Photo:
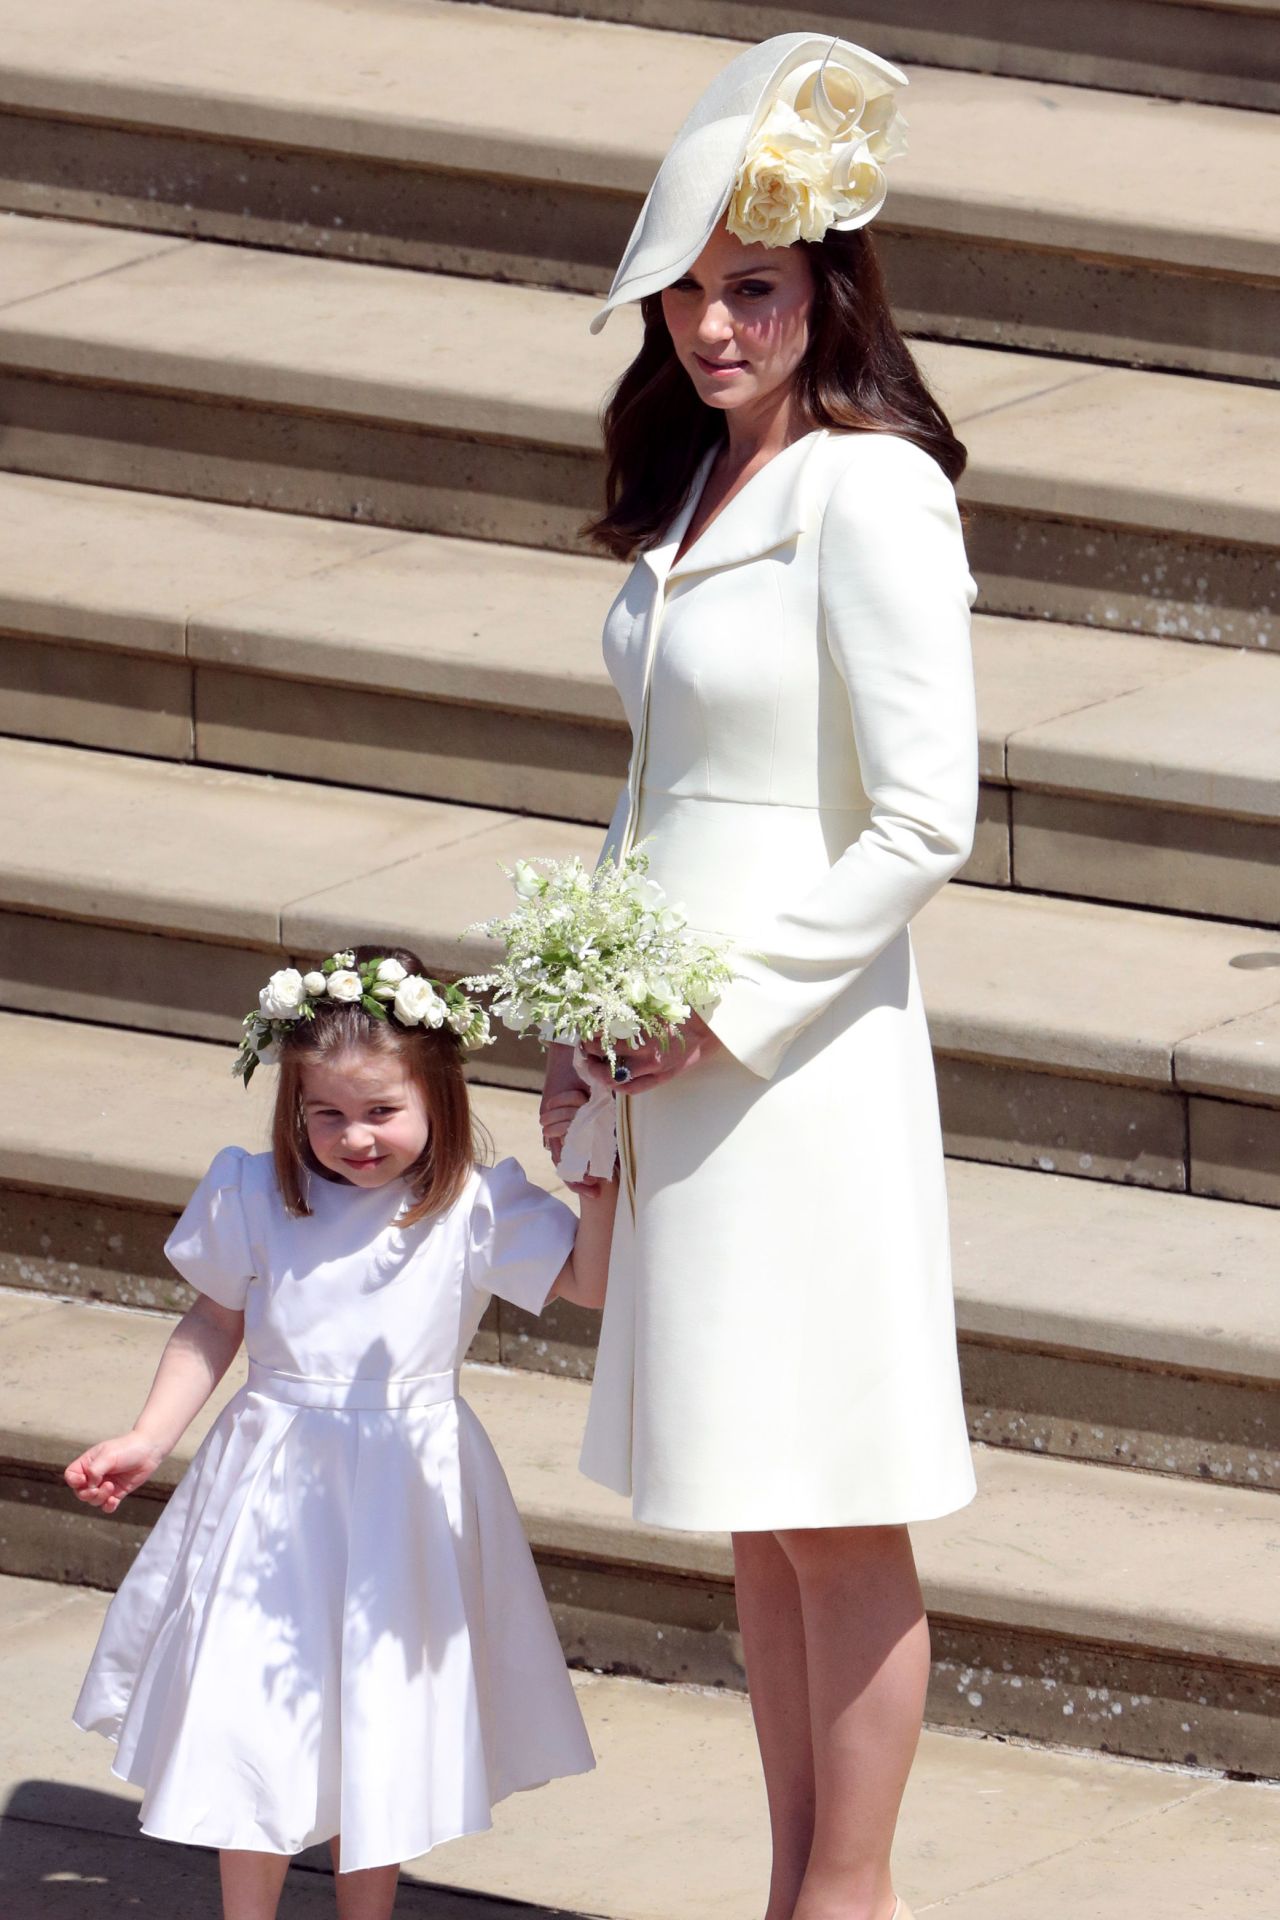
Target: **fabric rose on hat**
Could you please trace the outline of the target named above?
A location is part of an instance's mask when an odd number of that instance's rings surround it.
[[[727,223],[729,231],[745,242],[780,248],[801,240],[820,241],[835,216],[831,198],[832,164],[828,141],[821,130],[806,123],[787,104],[779,102],[769,115],[741,168]]]
[[[866,62],[856,71],[838,56],[800,68],[788,75],[750,140],[735,182],[726,218],[727,230],[743,241],[773,247],[820,240],[830,228],[847,230],[867,224],[881,208],[888,189],[882,166],[906,150],[905,123],[897,107],[894,86]]]

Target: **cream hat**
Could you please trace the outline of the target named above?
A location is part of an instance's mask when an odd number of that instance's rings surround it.
[[[884,201],[886,185],[881,165],[905,149],[904,127],[894,94],[908,83],[902,71],[859,46],[824,35],[794,33],[777,36],[744,51],[708,87],[681,128],[659,169],[623,256],[606,303],[590,324],[593,334],[603,327],[612,309],[667,287],[693,265],[727,209],[729,230],[745,240],[771,246],[818,239],[830,228],[851,230],[873,219]]]

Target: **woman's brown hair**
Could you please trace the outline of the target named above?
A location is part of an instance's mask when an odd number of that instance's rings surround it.
[[[302,1076],[305,1066],[333,1062],[352,1050],[398,1055],[421,1090],[430,1128],[425,1150],[405,1176],[416,1198],[399,1223],[408,1226],[450,1206],[460,1195],[481,1153],[464,1074],[462,1043],[446,1028],[406,1028],[391,1018],[380,1020],[353,1003],[320,1003],[312,1020],[298,1020],[280,1045],[278,1082],[272,1129],[273,1162],[281,1195],[289,1213],[305,1217],[312,1211],[306,1200],[307,1172],[329,1179],[310,1147],[302,1096]],[[364,946],[354,949],[357,963],[384,958],[396,959],[410,974],[423,975],[426,970],[419,956],[405,948]]]
[[[796,395],[807,427],[894,434],[910,440],[931,456],[954,484],[964,469],[967,454],[926,383],[893,318],[874,243],[867,229],[828,232],[821,242],[803,242],[815,279],[808,348],[795,375]],[[725,436],[724,415],[702,403],[676,357],[662,313],[659,293],[641,301],[645,332],[640,350],[621,378],[605,409],[606,512],[584,530],[616,557],[629,560],[659,537],[683,505],[704,455]]]

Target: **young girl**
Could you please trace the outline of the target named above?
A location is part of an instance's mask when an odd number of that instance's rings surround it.
[[[219,1152],[165,1247],[200,1297],[172,1334],[138,1422],[74,1460],[65,1478],[82,1501],[111,1513],[158,1468],[247,1341],[249,1381],[218,1419],[110,1607],[74,1719],[119,1743],[113,1771],[145,1789],[140,1819],[147,1834],[220,1849],[225,1920],[273,1920],[291,1856],[319,1841],[332,1841],[341,1920],[383,1920],[392,1913],[399,1862],[491,1823],[491,1806],[511,1792],[592,1767],[591,1750],[503,1470],[477,1418],[458,1396],[458,1370],[492,1293],[534,1313],[556,1295],[598,1308],[603,1299],[616,1188],[584,1193],[581,1217],[528,1182],[516,1161],[477,1167],[462,1053],[488,1036],[484,1014],[457,989],[428,982],[414,953],[359,948],[308,974],[276,973],[249,1019],[237,1067],[247,1080],[260,1059],[279,1058],[272,1153]]]

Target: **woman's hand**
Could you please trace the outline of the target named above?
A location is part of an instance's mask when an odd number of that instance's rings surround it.
[[[575,1116],[590,1096],[574,1064],[574,1048],[557,1042],[549,1048],[540,1111],[543,1144],[558,1169],[564,1139]],[[566,1183],[570,1190],[579,1193],[597,1193],[604,1183],[589,1175],[580,1182]]]
[[[99,1443],[82,1454],[65,1469],[64,1479],[78,1499],[107,1513],[113,1513],[125,1498],[145,1482],[155,1471],[165,1457],[163,1449],[135,1429],[127,1433]]]
[[[634,1049],[619,1043],[616,1049],[618,1063],[630,1069],[631,1078],[623,1083],[615,1081],[599,1041],[585,1048],[585,1069],[593,1083],[615,1087],[616,1091],[631,1095],[645,1091],[687,1071],[722,1050],[723,1044],[700,1015],[692,1013],[677,1035],[668,1041],[652,1040]]]

